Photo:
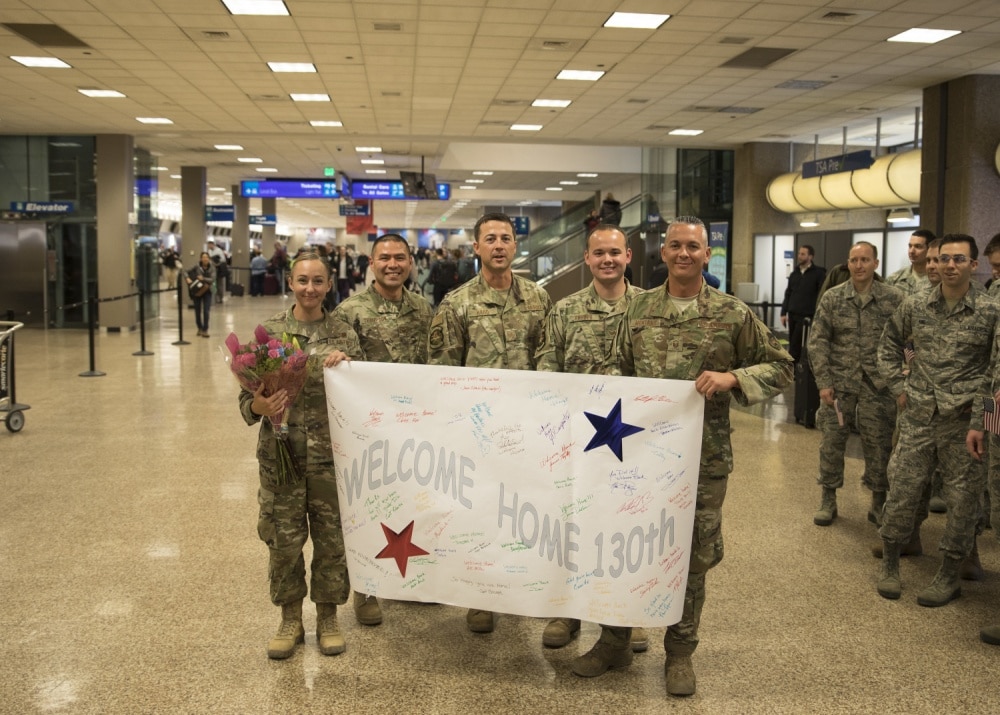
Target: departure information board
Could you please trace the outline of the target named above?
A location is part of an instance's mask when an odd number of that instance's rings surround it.
[[[340,197],[336,180],[310,179],[278,179],[274,180],[249,180],[241,181],[241,196],[251,198],[310,198],[331,199]]]

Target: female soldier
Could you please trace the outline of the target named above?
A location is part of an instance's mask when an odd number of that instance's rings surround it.
[[[273,603],[282,607],[282,619],[278,632],[269,642],[267,652],[271,659],[284,659],[293,654],[296,644],[303,642],[302,603],[308,591],[317,606],[317,642],[324,655],[340,654],[347,647],[336,620],[336,606],[346,602],[350,589],[340,517],[322,370],[345,359],[364,357],[355,333],[341,322],[332,319],[323,306],[323,300],[331,286],[330,266],[311,250],[296,257],[287,280],[296,300],[292,306],[262,323],[269,334],[280,339],[284,333],[295,338],[309,357],[306,383],[286,414],[290,451],[298,466],[299,480],[291,485],[279,484],[277,446],[271,422],[261,417],[280,414],[289,396],[283,388],[265,396],[263,387],[252,393],[244,389],[240,393],[240,410],[247,424],[261,423],[257,452],[260,467],[259,512],[258,533],[269,549],[270,596]],[[303,546],[310,535],[313,542],[310,589],[306,588]]]

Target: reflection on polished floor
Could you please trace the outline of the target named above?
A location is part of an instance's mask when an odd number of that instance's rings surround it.
[[[662,629],[650,631],[652,645],[629,669],[586,681],[570,673],[570,662],[596,640],[597,626],[585,624],[582,636],[562,651],[541,648],[542,619],[504,616],[490,636],[468,633],[462,608],[386,601],[382,626],[361,627],[346,607],[340,619],[349,647],[341,656],[323,657],[315,647],[313,605],[306,605],[306,642],[288,662],[268,661],[264,648],[279,619],[267,596],[266,553],[256,534],[256,429],[246,427],[237,413],[237,388],[219,349],[230,330],[246,337],[257,323],[287,304],[281,297],[233,298],[213,309],[210,339],[194,337],[193,315],[185,314],[186,346],[178,346],[173,297],[167,297],[165,317],[150,321],[146,348],[155,354],[138,358],[139,334],[98,334],[96,364],[106,377],[79,377],[89,367],[86,332],[22,330],[16,335],[18,401],[32,405],[21,434],[0,433],[0,663],[0,713],[535,713],[570,712],[659,713],[665,709],[702,713],[995,713],[1000,711],[1000,649],[977,640],[980,626],[1000,621],[1000,550],[991,531],[980,539],[986,581],[963,584],[963,597],[940,609],[921,608],[914,597],[932,578],[939,562],[935,547],[945,517],[933,514],[924,528],[925,556],[903,560],[904,598],[887,602],[875,593],[874,529],[867,521],[859,458],[848,459],[847,487],[840,492],[840,518],[829,528],[814,527],[818,434],[789,422],[784,401],[733,414],[735,470],[725,508],[726,559],[709,576],[701,645],[694,658],[699,692],[688,700],[668,699],[664,691]]]

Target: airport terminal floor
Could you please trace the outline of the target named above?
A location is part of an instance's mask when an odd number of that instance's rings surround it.
[[[986,580],[963,583],[963,596],[943,608],[922,608],[915,594],[931,581],[940,561],[936,548],[945,516],[932,514],[923,530],[924,556],[902,560],[902,600],[886,601],[875,592],[874,528],[866,519],[868,495],[860,485],[860,450],[853,437],[838,519],[828,528],[814,526],[819,433],[793,424],[783,399],[733,414],[735,463],[724,510],[725,560],[710,573],[699,648],[693,658],[699,686],[693,698],[673,699],[664,694],[663,629],[650,629],[651,646],[628,669],[585,680],[570,673],[570,662],[595,642],[599,627],[586,623],[580,637],[561,651],[542,648],[543,619],[502,615],[492,635],[469,633],[464,608],[383,601],[384,622],[375,628],[358,625],[349,606],[340,610],[348,652],[327,658],[316,648],[314,604],[305,606],[306,641],[288,661],[268,661],[264,648],[280,619],[268,598],[266,547],[257,538],[256,428],[246,427],[237,410],[237,386],[219,350],[230,330],[247,338],[255,325],[289,303],[279,296],[229,298],[212,309],[210,339],[196,337],[191,310],[185,313],[186,346],[177,346],[175,298],[167,295],[162,317],[148,322],[147,349],[155,354],[138,358],[139,333],[97,335],[96,366],[105,377],[79,377],[88,367],[87,331],[22,329],[16,339],[17,398],[31,406],[20,434],[0,430],[0,664],[0,713],[646,713],[995,713],[1000,711],[1000,648],[979,642],[979,628],[1000,621],[1000,548],[991,530],[979,539]]]

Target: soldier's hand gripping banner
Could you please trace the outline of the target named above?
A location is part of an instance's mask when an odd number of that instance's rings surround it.
[[[358,592],[390,598],[441,603],[535,617],[569,617],[622,626],[662,626],[678,622],[683,606],[696,498],[704,403],[693,382],[544,372],[353,362],[325,370],[325,383],[351,585]]]

